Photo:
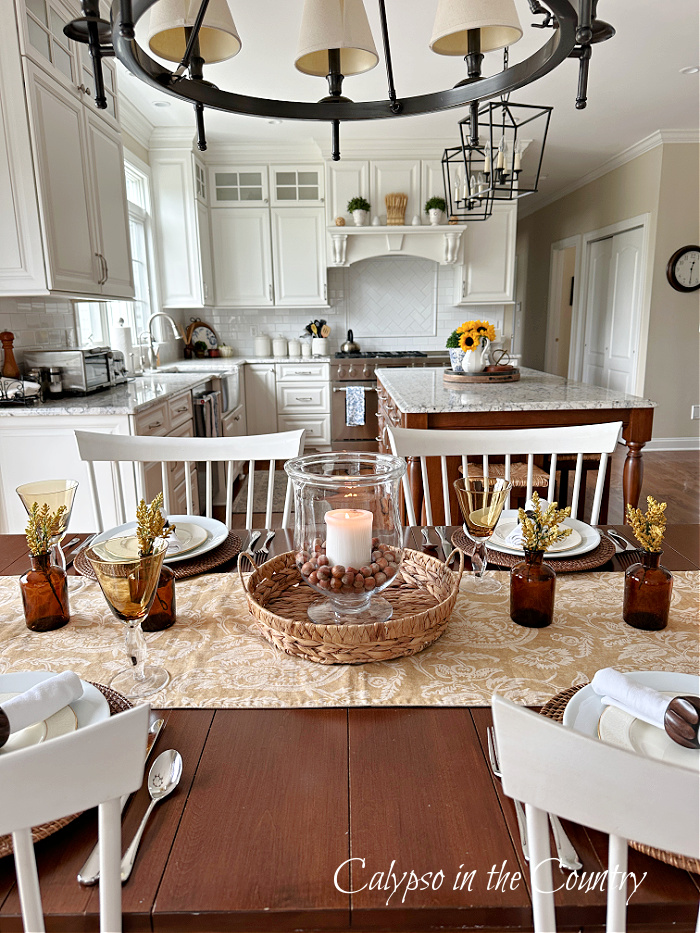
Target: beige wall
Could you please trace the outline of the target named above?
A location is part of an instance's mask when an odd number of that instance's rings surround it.
[[[650,214],[648,267],[645,285],[644,306],[648,311],[649,327],[644,394],[658,403],[654,426],[654,437],[698,437],[700,422],[690,422],[690,405],[700,402],[698,383],[698,292],[685,295],[675,292],[666,281],[665,266],[672,252],[685,243],[698,243],[698,144],[667,144],[658,146],[574,192],[519,221],[517,246],[518,264],[517,298],[522,302],[522,334],[523,364],[543,368],[545,345],[551,245],[557,241],[594,231],[643,214]],[[647,346],[643,336],[641,346]]]
[[[129,134],[123,131],[122,130],[121,136],[124,149],[129,151],[140,158],[145,164],[150,164],[149,155],[149,150],[144,147],[141,143]]]

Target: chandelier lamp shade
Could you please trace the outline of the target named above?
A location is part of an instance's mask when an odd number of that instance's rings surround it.
[[[237,56],[235,68],[241,68],[239,86],[246,86],[245,36],[240,36],[234,22],[236,4],[245,0],[112,0],[109,22],[100,17],[98,0],[81,0],[83,15],[64,27],[70,38],[87,43],[97,71],[101,73],[100,58],[113,54],[131,73],[148,85],[195,106],[199,148],[205,149],[204,108],[273,120],[325,121],[332,126],[332,158],[340,158],[340,123],[399,118],[469,107],[473,143],[480,104],[526,86],[552,71],[569,57],[579,58],[579,83],[575,106],[584,108],[592,44],[614,36],[614,28],[595,19],[597,0],[527,0],[532,16],[545,18],[528,24],[543,31],[546,41],[526,58],[495,74],[481,76],[481,63],[485,54],[514,44],[524,33],[513,0],[438,0],[432,36],[425,36],[425,46],[438,55],[464,57],[465,66],[455,68],[455,86],[403,97],[394,78],[389,23],[385,0],[376,0],[381,34],[381,49],[378,53],[363,0],[304,0],[297,53],[290,49],[289,58],[301,73],[328,80],[328,95],[316,100],[277,99],[225,90],[204,79],[205,66]],[[343,95],[343,81],[376,67],[381,55],[386,70],[387,92],[384,99],[358,101]],[[261,30],[270,29],[268,0],[255,0],[254,9]],[[396,25],[413,29],[402,13],[403,0],[391,0]],[[148,13],[146,49],[135,40],[135,28]],[[107,106],[102,83],[97,73],[95,81],[97,107]],[[163,62],[178,63],[172,71]]]

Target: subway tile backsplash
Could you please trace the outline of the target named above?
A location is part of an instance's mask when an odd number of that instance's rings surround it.
[[[10,331],[15,335],[14,345],[15,359],[21,364],[24,350],[30,348],[46,348],[75,346],[77,341],[72,302],[62,299],[0,298],[0,331]]]

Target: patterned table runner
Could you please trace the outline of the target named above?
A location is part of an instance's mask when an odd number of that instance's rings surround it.
[[[285,655],[257,635],[236,575],[210,575],[176,582],[178,622],[171,630],[147,635],[151,658],[171,671],[171,683],[150,701],[155,708],[282,708],[366,706],[487,706],[494,689],[519,703],[540,704],[567,687],[590,680],[597,669],[611,665],[623,670],[664,669],[697,674],[699,641],[698,622],[699,572],[675,572],[670,620],[666,631],[649,633],[634,630],[622,622],[623,575],[619,573],[564,575],[557,580],[554,624],[543,630],[528,630],[510,621],[508,573],[495,574],[504,584],[497,594],[479,596],[471,574],[465,574],[456,608],[444,635],[425,651],[408,658],[356,666],[325,666]],[[74,669],[83,679],[105,683],[125,665],[123,626],[109,612],[98,585],[83,578],[70,578],[71,622],[61,630],[43,634],[32,633],[25,627],[17,577],[1,577],[0,582],[0,672],[33,669]]]

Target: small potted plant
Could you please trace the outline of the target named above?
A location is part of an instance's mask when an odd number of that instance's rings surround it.
[[[446,208],[446,202],[443,197],[434,196],[427,200],[423,211],[428,214],[430,225],[439,225],[442,223]]]
[[[660,564],[666,521],[665,511],[666,503],[658,503],[652,496],[647,496],[647,513],[642,513],[640,509],[627,505],[627,519],[642,550],[639,563],[632,564],[625,572],[623,607],[623,619],[629,626],[648,631],[661,630],[667,626],[670,607],[673,582],[673,575]]]
[[[175,532],[175,526],[166,521],[161,511],[163,503],[163,494],[159,492],[148,506],[143,498],[137,507],[136,516],[137,523],[136,534],[139,544],[139,557],[147,557],[152,555],[156,539],[165,539]],[[164,562],[161,569],[154,600],[148,614],[141,622],[142,631],[148,632],[164,630],[172,626],[176,622],[175,577],[173,572]]]
[[[360,226],[368,225],[371,207],[370,203],[363,197],[358,196],[353,198],[348,202],[347,209],[352,216],[355,225]]]
[[[562,521],[570,515],[571,508],[559,509],[556,502],[551,503],[543,510],[537,491],[532,494],[531,508],[526,511],[521,508],[518,513],[525,559],[512,568],[510,582],[510,616],[513,622],[524,627],[539,628],[547,626],[552,622],[553,616],[556,574],[553,569],[542,561],[544,552],[556,542],[571,534],[572,528],[559,528]]]
[[[26,528],[26,537],[30,555],[31,569],[20,577],[20,587],[26,624],[29,629],[36,632],[47,632],[65,626],[70,619],[66,570],[51,561],[52,542],[60,532],[66,507],[62,505],[55,513],[51,513],[46,503],[40,506],[34,501],[29,511],[29,519]]]
[[[208,349],[207,344],[203,341],[200,340],[195,342],[193,346],[194,353],[196,358],[202,358],[206,357]]]

